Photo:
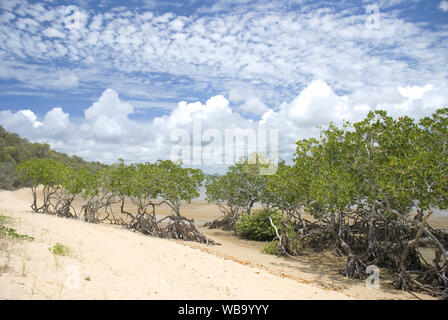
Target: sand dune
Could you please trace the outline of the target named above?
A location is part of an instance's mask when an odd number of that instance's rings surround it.
[[[325,280],[322,269],[314,269],[311,261],[293,261],[261,254],[253,243],[233,238],[227,234],[214,231],[206,231],[223,245],[214,247],[191,243],[154,238],[109,225],[98,225],[46,215],[31,213],[29,207],[31,196],[29,190],[24,189],[14,192],[0,191],[0,212],[15,219],[14,228],[20,233],[34,236],[34,241],[15,241],[3,247],[0,252],[0,266],[8,265],[0,274],[0,299],[396,299],[410,299],[418,297],[401,291],[367,289],[361,281],[352,281],[335,274]],[[201,207],[213,217],[218,213],[211,207],[194,203],[187,207],[186,213],[197,218],[202,218]],[[68,256],[58,257],[56,261],[48,248],[58,242],[67,246],[72,250]],[[322,265],[321,261],[313,261],[317,265]],[[431,298],[424,295],[417,295],[422,298]]]

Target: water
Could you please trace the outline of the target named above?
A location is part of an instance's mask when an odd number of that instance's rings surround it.
[[[204,185],[202,185],[199,189],[200,196],[194,199],[194,201],[205,201],[206,199],[206,189]]]
[[[200,196],[194,199],[193,201],[205,201],[206,199],[206,190],[205,185],[201,185],[201,186],[199,189]],[[445,210],[433,209],[433,212],[432,217],[448,217],[448,210]]]
[[[448,217],[448,210],[443,210],[433,209],[433,213],[432,216],[435,217]]]

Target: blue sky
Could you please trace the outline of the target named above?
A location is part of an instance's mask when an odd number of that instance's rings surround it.
[[[191,130],[193,120],[201,120],[204,127],[223,131],[227,128],[245,129],[268,128],[279,130],[279,152],[284,159],[293,153],[295,140],[316,134],[315,126],[345,120],[357,121],[369,110],[382,107],[395,116],[407,114],[418,118],[448,104],[448,1],[389,0],[373,1],[318,1],[296,0],[272,2],[239,0],[223,1],[86,1],[52,1],[0,0],[0,125],[33,141],[49,142],[57,150],[82,156],[87,159],[112,162],[121,157],[129,161],[143,161],[169,157],[172,131],[179,128]]]

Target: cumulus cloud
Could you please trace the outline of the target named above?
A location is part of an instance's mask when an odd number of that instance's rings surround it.
[[[20,110],[14,113],[8,110],[4,111],[0,111],[0,116],[1,122],[5,127],[10,128],[14,131],[24,134],[28,128],[36,128],[42,126],[43,122],[37,121],[37,117],[34,112],[28,109],[24,110]]]
[[[98,101],[94,102],[90,107],[85,110],[84,109],[85,121],[81,129],[85,132],[99,139],[106,139],[104,140],[116,139],[120,141],[127,138],[131,132],[135,132],[131,128],[135,128],[128,117],[134,110],[131,104],[120,100],[118,93],[112,89],[106,89],[102,94]]]
[[[34,113],[34,112],[28,109],[26,110],[20,110],[18,113],[22,115],[29,120],[34,128],[41,126],[42,124],[41,122],[37,121],[37,117]]]
[[[84,110],[84,118],[74,123],[61,107],[50,109],[40,122],[34,111],[27,109],[14,112],[8,111],[0,111],[0,124],[8,130],[16,132],[32,140],[47,142],[60,151],[78,155],[90,160],[99,160],[107,163],[116,162],[119,157],[131,162],[154,161],[160,158],[170,160],[172,149],[182,143],[174,133],[180,129],[187,133],[188,139],[183,142],[189,145],[202,145],[204,154],[211,151],[207,146],[212,143],[211,136],[216,135],[225,142],[225,131],[232,128],[234,133],[244,134],[249,130],[255,132],[260,128],[278,130],[278,154],[285,159],[291,159],[297,140],[317,135],[316,125],[327,126],[331,121],[338,125],[344,120],[355,121],[361,120],[369,111],[377,107],[386,110],[393,116],[409,115],[415,117],[430,115],[437,107],[441,107],[448,102],[444,95],[447,83],[442,83],[436,87],[430,84],[421,87],[416,85],[403,87],[394,91],[402,91],[401,99],[394,103],[385,103],[377,106],[358,103],[357,98],[350,95],[338,95],[324,80],[313,80],[291,101],[282,103],[278,111],[268,107],[258,120],[248,118],[230,107],[230,99],[222,95],[211,96],[205,103],[182,101],[167,115],[145,120],[134,120],[130,118],[134,111],[132,104],[121,99],[117,91],[107,88],[98,99]],[[192,135],[199,126],[199,140]],[[212,172],[217,168],[212,167],[208,170]]]
[[[427,85],[423,87],[417,86],[398,87],[398,90],[401,95],[408,98],[412,100],[417,100],[422,98],[425,93],[431,91],[435,87],[431,84],[427,84]]]
[[[287,118],[289,118],[295,123],[300,126],[304,126],[308,127],[314,124],[320,124],[328,122],[334,119],[338,119],[350,110],[347,102],[343,99],[335,94],[331,88],[322,80],[315,80],[301,92],[299,96],[290,103],[283,103],[280,108]]]
[[[444,12],[448,12],[448,1],[441,1],[438,8]]]
[[[261,115],[269,109],[262,101],[258,95],[250,88],[235,88],[229,91],[229,100],[236,103],[240,103],[239,108],[243,113],[250,113],[256,115]]]
[[[126,119],[128,115],[133,112],[133,107],[129,103],[120,101],[118,94],[115,90],[111,89],[106,89],[102,94],[98,101],[94,103],[88,108],[84,112],[86,120],[94,120],[102,116],[119,120]]]
[[[56,107],[58,108],[54,108],[47,112],[44,118],[43,126],[46,130],[46,136],[55,136],[57,137],[66,134],[70,126],[69,114],[64,112],[61,107]]]

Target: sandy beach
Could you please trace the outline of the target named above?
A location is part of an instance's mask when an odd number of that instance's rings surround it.
[[[345,260],[326,253],[307,253],[292,260],[263,254],[259,250],[264,243],[241,239],[232,233],[200,227],[202,231],[222,245],[209,246],[196,243],[155,238],[107,224],[98,225],[46,215],[32,213],[30,209],[31,192],[26,188],[16,191],[0,191],[0,214],[11,217],[8,224],[20,233],[35,237],[34,241],[19,240],[1,241],[0,256],[0,299],[434,299],[427,295],[393,290],[389,284],[391,277],[382,272],[380,290],[368,289],[363,281],[344,278],[337,271]],[[182,213],[195,220],[199,226],[219,216],[216,206],[199,201],[185,206]],[[70,249],[69,255],[55,257],[48,249],[57,243],[61,243]],[[439,217],[433,223],[446,227],[446,219]],[[169,214],[168,208],[160,208],[158,215]]]

